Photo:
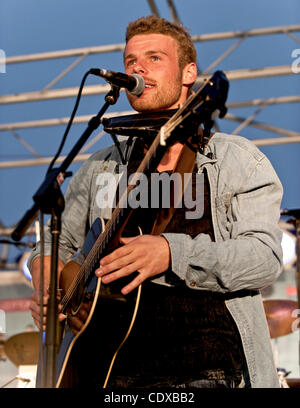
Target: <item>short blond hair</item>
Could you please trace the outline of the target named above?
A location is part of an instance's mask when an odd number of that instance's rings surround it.
[[[192,62],[196,64],[197,54],[192,40],[188,32],[185,28],[180,25],[174,24],[163,18],[159,18],[155,16],[151,15],[150,16],[142,17],[128,24],[126,32],[126,45],[130,39],[136,35],[143,34],[162,34],[170,36],[176,40],[178,45],[178,50],[179,66],[181,70],[188,64]]]

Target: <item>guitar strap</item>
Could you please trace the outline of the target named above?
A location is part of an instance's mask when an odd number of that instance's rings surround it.
[[[180,175],[181,185],[181,189],[174,189],[174,183],[170,183],[170,204],[169,208],[162,208],[159,210],[151,232],[152,235],[159,235],[164,232],[165,229],[172,218],[178,205],[181,201],[184,194],[186,188],[191,179],[195,163],[196,157],[196,148],[192,145],[185,143],[180,153],[173,171],[173,174],[176,173]],[[177,196],[174,195],[177,193]]]

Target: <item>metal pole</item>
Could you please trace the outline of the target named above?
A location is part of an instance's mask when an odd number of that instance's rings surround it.
[[[78,94],[78,87],[74,87],[72,88],[68,88],[24,93],[4,95],[0,96],[0,105],[19,103],[36,101],[40,101],[74,97]],[[253,79],[257,78],[270,77],[282,75],[295,75],[290,64],[285,66],[278,66],[253,69],[244,69],[228,71],[225,71],[227,78],[232,81],[237,80]],[[82,92],[82,96],[102,94],[109,92],[109,85],[87,85]],[[195,85],[201,84],[208,78],[208,74],[205,75],[201,74],[197,78]]]
[[[118,44],[114,44],[101,46],[87,47],[74,49],[54,51],[50,52],[32,54],[8,57],[6,57],[6,64],[13,64],[37,61],[60,58],[64,58],[78,56],[85,54],[94,54],[114,52],[123,52],[125,45],[123,42]],[[269,35],[296,32],[300,32],[300,25],[289,25],[287,26],[283,26],[264,28],[253,29],[244,31],[234,31],[215,33],[196,35],[192,36],[192,41],[197,42],[216,41],[243,37],[246,36],[251,37]],[[154,14],[158,13],[158,11],[153,0],[148,0],[149,4],[155,5]]]

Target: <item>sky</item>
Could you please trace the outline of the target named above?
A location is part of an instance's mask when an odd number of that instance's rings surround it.
[[[107,2],[98,0],[46,0],[42,2],[38,0],[0,0],[0,50],[5,51],[6,57],[102,45],[123,43],[127,24],[137,18],[152,13],[147,0],[111,0]],[[300,0],[225,0],[173,0],[181,21],[193,35],[299,24]],[[300,48],[300,33],[294,33],[299,42],[284,34],[248,38],[230,55],[215,68],[227,71],[248,68],[252,69],[293,64],[292,51]],[[6,228],[15,225],[33,204],[32,197],[44,179],[47,165],[4,169],[0,169],[1,198],[0,203],[0,221]],[[75,57],[53,60],[7,65],[5,73],[0,73],[0,95],[15,94],[41,90],[75,60]],[[260,147],[270,160],[285,188],[281,208],[300,208],[299,174],[300,170],[299,143]],[[278,77],[231,81],[228,103],[256,99],[300,94],[299,74]],[[76,98],[0,105],[0,124],[51,118],[67,117],[71,114]],[[89,56],[52,88],[78,87],[85,72],[94,67],[124,72],[121,52]],[[56,153],[66,126],[54,126],[41,128],[17,130],[17,135],[27,142],[42,156],[51,156]],[[268,106],[257,116],[256,120],[282,128],[300,132],[299,103]],[[34,158],[32,154],[10,131],[0,131],[0,162]],[[237,40],[224,40],[196,44],[199,66],[203,71]],[[104,95],[82,97],[77,115],[91,115],[97,113],[104,103]],[[86,128],[86,124],[72,126],[63,153],[67,154]],[[269,138],[277,135],[246,126],[239,135],[250,139]],[[110,107],[109,112],[121,112],[131,109],[123,92],[116,105]],[[156,4],[161,16],[172,20],[166,0],[158,0]],[[237,127],[236,123],[226,120],[218,120],[220,131],[231,133]],[[87,153],[93,152],[112,143],[110,136],[103,136]],[[229,112],[244,118],[254,112],[255,107],[233,110]],[[106,84],[103,79],[89,77],[85,85]],[[80,164],[72,164],[69,169],[74,172],[79,168]],[[62,187],[63,193],[69,182],[65,182]]]

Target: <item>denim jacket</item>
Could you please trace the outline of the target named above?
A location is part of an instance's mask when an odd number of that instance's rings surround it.
[[[272,166],[266,157],[253,143],[242,137],[219,133],[215,133],[208,143],[205,154],[212,153],[212,159],[198,153],[197,158],[198,172],[207,171],[210,189],[211,211],[215,241],[211,241],[207,234],[200,234],[193,239],[189,235],[167,233],[163,234],[168,241],[171,253],[172,269],[193,290],[208,290],[232,294],[225,303],[238,328],[243,344],[252,388],[273,388],[280,387],[273,356],[269,332],[261,296],[259,290],[273,283],[281,272],[282,264],[281,231],[278,226],[282,193],[282,186]],[[63,216],[59,255],[63,262],[67,262],[83,245],[85,236],[96,217],[111,218],[111,207],[101,208],[97,205],[97,194],[99,190],[99,176],[106,172],[114,173],[120,157],[116,147],[109,147],[94,154],[82,166],[70,182],[65,198],[66,206]],[[45,255],[51,255],[51,239],[48,230],[45,235]],[[40,253],[39,242],[32,253],[28,264],[30,268],[32,262]],[[152,280],[158,284],[166,284],[163,275]],[[242,289],[250,290],[249,296],[238,297]],[[80,264],[83,260],[83,255],[80,251],[74,260]]]

